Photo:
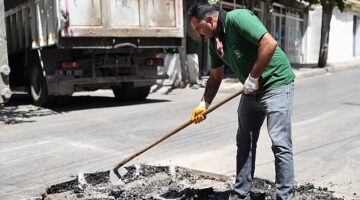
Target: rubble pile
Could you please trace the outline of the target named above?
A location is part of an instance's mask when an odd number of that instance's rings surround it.
[[[126,168],[127,172],[116,185],[110,181],[109,171],[84,174],[80,173],[77,177],[72,180],[54,185],[48,188],[45,194],[43,194],[41,199],[50,200],[55,200],[62,199],[66,200],[89,199],[105,200],[124,199],[130,200],[153,199],[176,199],[183,200],[192,199],[223,200],[228,198],[232,185],[234,182],[234,177],[214,174],[180,167],[170,166],[133,165]],[[296,186],[293,199],[298,200],[309,199],[314,200],[318,199],[337,200],[341,200],[333,196],[333,193],[324,188],[316,188],[311,184]],[[275,185],[271,181],[256,178],[254,181],[254,192],[266,194],[265,200],[271,200],[275,199]]]

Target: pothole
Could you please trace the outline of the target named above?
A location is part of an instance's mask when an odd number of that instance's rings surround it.
[[[162,200],[166,199],[193,200],[201,199],[214,200],[227,200],[234,181],[234,177],[215,174],[179,167],[167,166],[133,165],[124,168],[128,171],[121,179],[120,184],[112,184],[109,176],[110,172],[106,171],[93,173],[80,173],[77,177],[72,180],[54,185],[47,188],[46,193],[42,195],[42,199],[49,200],[56,200],[60,199],[67,200],[76,200],[81,199],[96,200],[105,200],[124,199],[128,200],[155,199]],[[313,200],[320,199],[339,200],[342,198],[337,198],[333,196],[333,192],[328,191],[327,188],[316,188],[313,184],[298,185],[294,189],[294,200],[298,200],[309,199]],[[255,178],[253,188],[254,192],[266,194],[265,200],[275,200],[275,184],[267,180]]]

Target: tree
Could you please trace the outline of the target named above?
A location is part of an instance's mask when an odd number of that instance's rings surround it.
[[[189,71],[187,65],[187,60],[186,56],[187,52],[186,53],[187,38],[186,40],[187,32],[187,24],[189,19],[188,18],[188,13],[187,13],[191,6],[198,2],[204,2],[204,0],[182,0],[183,2],[183,10],[184,30],[184,36],[182,40],[182,44],[181,47],[178,48],[182,73],[182,87],[184,87],[188,84],[189,80]],[[210,4],[214,4],[219,2],[219,0],[207,0]]]
[[[341,12],[347,7],[351,6],[344,1],[346,0],[301,0],[307,2],[308,2],[310,7],[315,4],[321,4],[323,9],[322,16],[321,35],[320,46],[318,63],[318,67],[325,67],[327,63],[328,53],[329,36],[330,30],[330,25],[333,11],[334,7],[338,7]]]

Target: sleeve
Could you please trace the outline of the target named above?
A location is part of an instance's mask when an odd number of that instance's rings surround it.
[[[251,43],[255,45],[258,45],[259,41],[266,32],[267,34],[267,30],[259,19],[251,11],[247,10],[239,10],[238,12],[234,13],[234,14],[231,21],[238,33]]]
[[[215,47],[215,43],[214,39],[211,39],[210,42],[210,53],[211,63],[211,67],[212,69],[220,67],[223,65],[224,65],[223,61],[220,59],[216,52]]]

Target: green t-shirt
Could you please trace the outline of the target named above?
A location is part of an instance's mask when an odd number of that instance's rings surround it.
[[[225,65],[229,66],[234,72],[240,82],[244,83],[257,59],[258,51],[258,43],[262,37],[267,31],[261,22],[251,11],[244,9],[238,9],[227,13],[224,25],[225,41],[223,41],[224,55],[222,59],[216,54],[216,43],[214,38],[210,40],[210,46],[211,64],[212,68],[216,68]],[[259,78],[260,89],[273,88],[291,83],[295,79],[295,75],[292,69],[288,58],[278,45],[268,66]]]

